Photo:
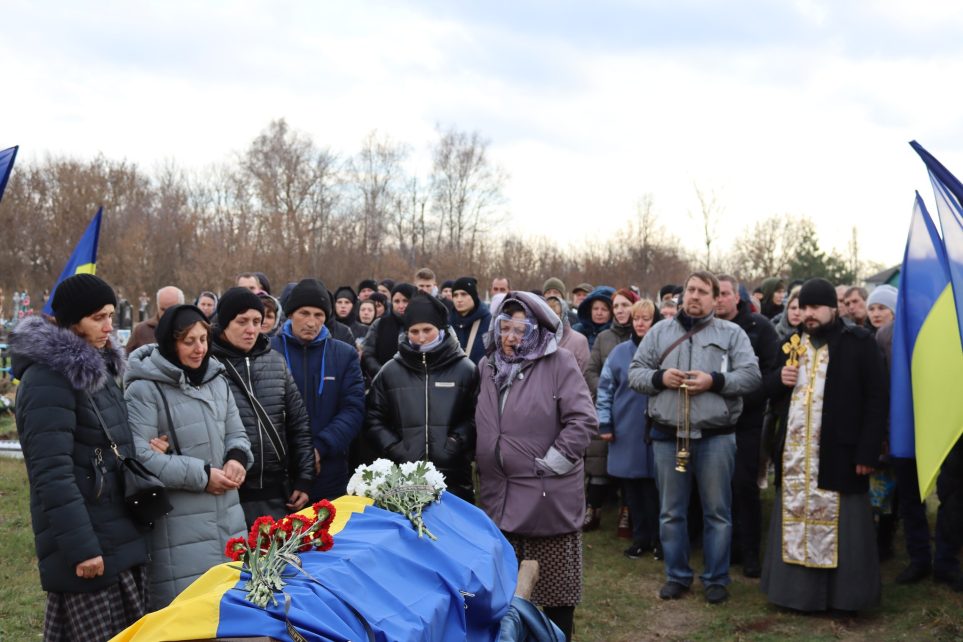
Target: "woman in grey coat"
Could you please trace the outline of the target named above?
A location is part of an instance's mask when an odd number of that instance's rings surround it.
[[[245,532],[245,521],[237,490],[253,460],[249,442],[226,377],[220,376],[225,367],[209,357],[210,327],[197,307],[182,304],[168,309],[157,326],[157,344],[144,345],[129,356],[126,397],[137,456],[169,489],[173,511],[157,523],[152,534],[151,591],[151,610],[166,607],[173,598],[209,568],[224,561],[223,549],[228,539]]]

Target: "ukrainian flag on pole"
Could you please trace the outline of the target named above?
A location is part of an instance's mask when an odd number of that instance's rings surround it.
[[[960,224],[949,215],[959,216],[963,186],[914,140],[911,144],[927,164],[934,187],[944,233],[942,239],[918,192],[908,237],[901,274],[894,329],[891,386],[890,446],[893,457],[916,457],[920,491],[923,498],[931,492],[943,461],[963,432],[963,400],[959,393],[959,382],[963,380],[963,347],[959,308],[963,293],[963,280],[955,280],[950,252],[963,259],[963,246],[953,239],[963,239],[963,230],[953,230],[951,224]]]
[[[1,200],[14,164],[18,149],[18,145],[10,148],[0,151],[0,200]]]
[[[43,310],[44,315],[53,316],[51,304],[57,285],[69,276],[83,273],[96,274],[96,262],[103,207],[100,207],[77,244],[65,267],[51,291]]]

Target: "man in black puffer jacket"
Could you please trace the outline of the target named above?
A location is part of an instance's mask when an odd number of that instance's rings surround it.
[[[270,515],[276,519],[305,507],[314,474],[313,452],[308,417],[302,398],[282,355],[271,349],[268,338],[260,333],[263,305],[259,297],[245,288],[236,287],[227,291],[220,299],[216,310],[212,353],[225,365],[235,401],[250,441],[255,460],[240,490],[240,498],[248,526],[260,515]]]
[[[384,365],[372,382],[367,401],[366,436],[377,453],[397,463],[424,460],[432,462],[445,477],[449,492],[473,503],[474,495],[470,467],[475,440],[474,416],[478,381],[477,369],[461,348],[455,334],[447,325],[448,310],[437,298],[417,292],[411,299],[404,314],[405,338],[399,343],[397,354]]]

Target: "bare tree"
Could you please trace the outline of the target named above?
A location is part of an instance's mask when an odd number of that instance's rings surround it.
[[[724,207],[719,203],[715,191],[704,192],[696,183],[694,187],[700,208],[698,217],[703,230],[705,250],[705,258],[702,268],[712,271],[712,244],[717,235],[719,222],[724,212]]]
[[[388,136],[379,137],[377,131],[371,131],[364,140],[360,152],[348,165],[351,182],[359,197],[357,221],[360,226],[359,236],[361,253],[378,255],[390,229],[393,217],[398,211],[399,192],[405,181],[403,163],[411,149],[406,145],[392,141]]]
[[[441,133],[433,151],[433,167],[431,179],[434,212],[436,217],[438,245],[466,256],[469,267],[473,265],[473,261],[479,241],[499,220],[498,208],[504,204],[503,188],[506,178],[505,173],[490,160],[488,154],[488,141],[482,139],[477,132],[470,133],[460,132],[453,128]]]
[[[750,282],[759,281],[768,277],[789,275],[791,261],[803,237],[807,219],[785,215],[774,215],[745,228],[734,243],[733,258],[733,269],[741,279]]]

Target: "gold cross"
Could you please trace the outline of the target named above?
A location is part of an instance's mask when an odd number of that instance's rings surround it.
[[[793,334],[791,338],[782,347],[782,351],[789,356],[786,361],[786,366],[793,366],[798,367],[799,363],[799,357],[806,352],[806,346],[801,342],[798,334]]]

